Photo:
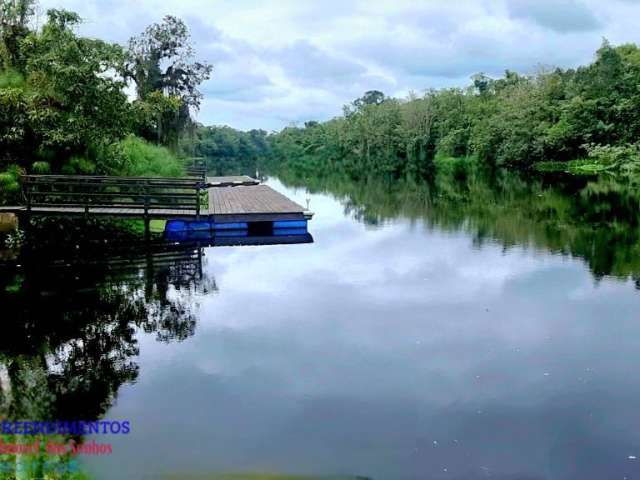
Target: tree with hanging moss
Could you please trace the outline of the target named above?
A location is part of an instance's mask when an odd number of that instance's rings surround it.
[[[185,130],[190,121],[190,111],[199,109],[203,96],[198,87],[210,77],[213,67],[207,63],[194,60],[194,51],[188,26],[181,19],[171,16],[166,16],[161,23],[152,24],[140,35],[130,39],[122,71],[124,77],[133,81],[136,87],[138,102],[143,104],[138,107],[142,111],[148,110],[155,111],[155,116],[151,117],[155,123],[155,132],[149,132],[147,127],[143,132],[148,139],[161,143],[176,146],[179,137]],[[173,104],[167,103],[166,98],[179,100],[178,108]]]

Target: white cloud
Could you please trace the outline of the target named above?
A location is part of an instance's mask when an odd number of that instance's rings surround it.
[[[340,113],[343,105],[370,89],[380,89],[391,95],[434,87],[466,85],[470,76],[480,71],[496,75],[507,69],[530,72],[540,65],[570,67],[589,62],[604,36],[616,43],[640,41],[640,33],[633,24],[640,11],[640,3],[627,0],[600,2],[593,0],[461,0],[457,2],[394,0],[329,0],[321,2],[303,2],[292,0],[243,1],[219,0],[183,0],[179,2],[143,0],[133,3],[123,0],[42,0],[42,8],[65,8],[77,11],[85,18],[81,33],[123,43],[166,14],[178,15],[189,22],[199,56],[214,64],[214,76],[202,89],[207,97],[198,119],[205,123],[224,123],[239,128],[278,129],[290,123],[313,119],[323,120]]]

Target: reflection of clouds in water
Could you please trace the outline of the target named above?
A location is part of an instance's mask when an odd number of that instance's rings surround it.
[[[408,222],[400,221],[383,229],[367,230],[364,226],[344,218],[339,213],[339,203],[324,196],[318,196],[324,200],[324,208],[317,212],[310,226],[316,241],[315,245],[233,249],[224,252],[216,249],[209,252],[213,271],[225,291],[217,308],[224,308],[225,300],[233,307],[235,293],[242,295],[262,293],[283,294],[295,290],[303,290],[315,294],[317,288],[353,288],[358,290],[353,294],[369,296],[370,301],[385,305],[391,302],[422,302],[457,303],[479,297],[496,297],[513,280],[546,264],[550,265],[558,263],[550,254],[532,253],[514,248],[506,253],[498,246],[488,245],[478,251],[465,235],[431,232],[426,236],[423,228],[410,226]],[[323,218],[341,219],[320,227],[316,221]],[[275,184],[276,188],[283,190],[282,184]]]
[[[152,458],[159,445],[177,453],[154,459],[155,468],[175,470],[182,466],[209,471],[284,471],[314,474],[350,473],[380,478],[459,478],[560,479],[633,478],[640,468],[628,459],[640,442],[635,412],[640,389],[635,379],[640,329],[636,319],[639,298],[631,283],[605,279],[595,287],[591,274],[581,261],[514,248],[505,253],[493,244],[475,250],[469,237],[408,227],[404,221],[373,231],[335,214],[340,204],[324,197],[310,228],[317,242],[309,246],[208,249],[208,272],[220,285],[220,294],[202,298],[197,334],[186,343],[168,347],[140,337],[141,375],[137,386],[124,388],[112,415],[135,418],[138,431],[159,443],[154,446],[130,443],[117,460],[135,469],[144,458]],[[175,418],[178,410],[185,415],[169,425],[156,420]],[[177,445],[206,445],[206,452]],[[323,211],[335,219],[321,225]]]

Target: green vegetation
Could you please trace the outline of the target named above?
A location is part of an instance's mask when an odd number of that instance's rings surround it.
[[[286,185],[307,188],[311,192],[329,193],[340,200],[347,212],[368,225],[378,225],[403,219],[445,232],[467,232],[477,246],[497,243],[505,249],[521,247],[584,259],[596,279],[608,276],[640,282],[640,195],[633,185],[610,178],[591,179],[587,177],[554,176],[550,181],[546,178],[524,178],[516,172],[483,168],[476,164],[463,170],[458,166],[466,160],[437,157],[436,173],[424,182],[411,179],[387,180],[376,176],[356,181],[343,171],[321,176],[313,175],[301,176],[291,171],[282,171],[279,177]]]
[[[273,149],[271,160],[279,167],[301,174],[342,171],[357,179],[373,174],[383,177],[395,178],[426,173],[433,169],[436,157],[460,157],[466,162],[476,161],[485,166],[525,170],[544,162],[538,169],[567,171],[583,174],[608,173],[634,181],[639,176],[640,148],[637,143],[640,135],[640,51],[636,45],[611,46],[606,40],[597,53],[593,64],[575,69],[543,71],[527,76],[508,71],[502,79],[492,79],[481,73],[473,77],[473,84],[464,89],[430,90],[420,96],[413,94],[402,100],[385,97],[381,92],[371,91],[344,108],[344,115],[324,123],[307,122],[304,127],[289,127],[270,138]]]
[[[144,238],[145,232],[144,220],[121,220],[119,223],[111,224],[120,230],[129,233],[135,238],[141,239]],[[150,221],[149,230],[153,236],[162,235],[164,232],[166,220],[160,220],[156,219]]]
[[[135,136],[129,136],[119,144],[125,162],[120,169],[120,173],[124,175],[135,176],[145,176],[156,175],[172,177],[181,176],[183,173],[183,165],[168,148],[151,144]]]
[[[199,126],[189,135],[184,137],[181,146],[186,156],[205,158],[208,171],[221,175],[229,173],[255,175],[257,165],[260,159],[270,154],[270,147],[266,130],[252,130],[247,132],[239,131],[227,126],[219,127],[209,127]]]
[[[149,27],[139,36],[132,39],[127,47],[78,36],[74,28],[82,21],[77,14],[63,10],[48,10],[46,22],[39,28],[34,28],[35,0],[0,0],[0,203],[14,200],[19,189],[18,178],[24,173],[151,175],[179,176],[183,173],[178,156],[178,139],[193,126],[189,111],[199,107],[201,95],[197,87],[210,76],[212,66],[193,61],[188,27],[180,20],[171,16]],[[128,84],[134,84],[139,97],[131,103],[124,92]]]
[[[198,260],[191,249],[162,250],[155,252],[140,248],[135,235],[114,224],[102,222],[91,225],[67,219],[49,219],[47,224],[36,223],[33,228],[41,231],[36,248],[21,256],[19,262],[3,262],[0,271],[0,301],[3,317],[3,333],[0,337],[0,418],[12,421],[101,420],[113,404],[122,385],[136,381],[139,370],[137,359],[139,354],[138,331],[150,334],[163,343],[182,341],[194,335],[197,317],[190,307],[198,296],[218,288],[206,271],[197,274]],[[0,454],[0,480],[36,479],[77,480],[89,478],[84,471],[82,455],[43,451],[46,440],[65,445],[92,440],[78,435],[52,435],[33,437],[0,434],[0,441],[7,445],[42,440],[40,453],[16,454],[3,450]],[[32,322],[31,318],[47,318],[51,322]],[[99,443],[111,443],[105,438]],[[168,261],[168,255],[176,261]]]

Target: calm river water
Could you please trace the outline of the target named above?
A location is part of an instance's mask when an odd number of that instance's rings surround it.
[[[637,199],[605,183],[553,188],[504,179],[435,185],[429,192],[420,186],[353,185],[342,181],[316,182],[307,189],[303,181],[269,179],[269,185],[316,212],[309,228],[313,244],[206,248],[194,269],[135,267],[129,276],[92,270],[59,274],[66,284],[30,278],[36,273],[20,273],[10,281],[29,284],[20,300],[0,343],[0,359],[22,417],[108,419],[131,421],[131,434],[85,438],[113,444],[113,454],[101,457],[82,456],[81,467],[96,479],[213,478],[220,473],[243,472],[382,479],[640,479],[640,293],[636,281],[640,276]]]

